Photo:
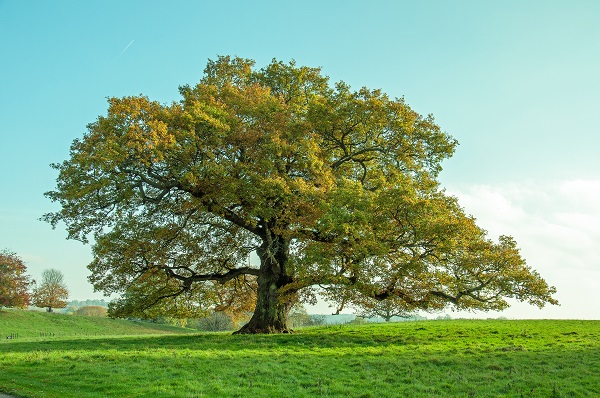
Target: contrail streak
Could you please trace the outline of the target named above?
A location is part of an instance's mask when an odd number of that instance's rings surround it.
[[[119,55],[119,56],[123,54],[132,44],[134,41],[133,39],[121,52]]]

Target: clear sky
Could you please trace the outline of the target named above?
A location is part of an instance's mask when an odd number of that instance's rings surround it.
[[[46,268],[58,268],[64,273],[74,299],[101,298],[87,282],[90,247],[66,239],[65,228],[52,229],[37,218],[57,207],[42,195],[54,187],[56,173],[48,165],[67,159],[70,142],[84,133],[86,124],[107,111],[106,97],[144,94],[163,103],[178,100],[178,85],[197,83],[209,58],[230,54],[255,59],[260,67],[274,58],[322,68],[332,81],[344,80],[353,87],[381,88],[392,97],[403,97],[417,112],[434,115],[439,125],[461,142],[454,157],[446,162],[440,180],[495,240],[500,233],[514,236],[529,264],[557,288],[561,306],[541,310],[520,304],[502,313],[465,315],[519,318],[600,318],[600,179],[600,2],[595,0],[411,1],[217,1],[50,1],[0,0],[0,246],[20,254],[35,278]],[[331,311],[323,306],[317,312]]]

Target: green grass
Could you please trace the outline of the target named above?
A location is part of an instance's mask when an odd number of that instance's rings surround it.
[[[6,341],[6,336],[10,335],[16,337],[18,341],[31,340],[47,340],[53,338],[71,338],[76,337],[85,338],[97,336],[108,336],[175,333],[196,332],[181,328],[145,322],[136,322],[124,320],[114,320],[107,318],[91,317],[31,311],[26,311],[3,309],[0,313],[0,344]]]
[[[600,321],[456,321],[426,321],[356,326],[334,326],[304,329],[293,335],[235,336],[223,334],[170,335],[84,339],[56,339],[48,341],[11,341],[0,344],[0,390],[26,397],[424,397],[600,397]]]

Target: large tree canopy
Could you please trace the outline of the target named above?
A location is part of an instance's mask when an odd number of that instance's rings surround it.
[[[391,298],[406,311],[440,309],[450,304],[461,309],[503,309],[509,296],[539,306],[557,302],[550,296],[555,290],[525,264],[512,237],[502,236],[498,243],[491,241],[450,195],[446,195],[436,180],[443,160],[451,156],[457,142],[439,129],[432,118],[418,115],[401,99],[391,99],[379,90],[361,89],[355,92],[343,81],[332,86],[318,69],[274,61],[260,70],[248,59],[222,57],[208,62],[203,79],[196,85],[180,87],[181,101],[162,105],[143,96],[109,99],[108,113],[89,125],[86,135],[72,144],[70,159],[54,166],[59,172],[56,190],[46,194],[63,208],[44,217],[53,225],[64,221],[70,238],[86,242],[91,234],[94,240],[91,282],[97,290],[122,295],[111,311],[121,315],[152,311],[188,311],[214,309],[254,310],[252,318],[239,332],[286,332],[287,313],[297,300],[311,300],[315,293],[338,305],[362,305]],[[247,259],[255,252],[261,263],[253,266]]]

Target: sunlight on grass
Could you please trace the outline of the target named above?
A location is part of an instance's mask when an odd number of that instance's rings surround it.
[[[292,335],[246,336],[215,334],[123,337],[88,340],[58,340],[34,342],[14,342],[0,344],[0,385],[7,391],[33,397],[220,397],[314,397],[398,397],[462,396],[467,397],[591,397],[600,395],[597,377],[600,372],[600,321],[422,321],[406,323],[309,328]]]

